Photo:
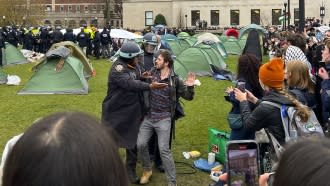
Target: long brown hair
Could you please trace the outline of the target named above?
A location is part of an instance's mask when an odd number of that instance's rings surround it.
[[[310,79],[309,72],[307,65],[304,62],[300,61],[291,61],[287,63],[287,82],[289,87],[294,88],[307,89],[308,92],[312,93],[314,92],[314,88],[312,80]]]
[[[297,111],[297,115],[300,117],[301,121],[305,122],[309,119],[311,112],[310,114],[310,109],[306,106],[304,105],[300,102],[293,96],[286,91],[287,90],[281,89],[283,90],[277,90],[279,93],[283,95],[287,98],[293,103],[295,108]]]

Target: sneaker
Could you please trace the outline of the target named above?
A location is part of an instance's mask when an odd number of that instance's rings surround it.
[[[152,175],[152,171],[143,171],[143,174],[140,180],[140,184],[145,184],[149,183],[149,180]]]

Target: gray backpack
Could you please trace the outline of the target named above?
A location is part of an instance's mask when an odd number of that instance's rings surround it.
[[[301,121],[300,117],[297,115],[297,111],[295,107],[291,106],[288,107],[284,105],[282,105],[268,101],[262,101],[263,104],[266,104],[274,106],[280,109],[282,122],[285,134],[285,141],[286,143],[291,142],[293,142],[300,139],[301,138],[324,137],[324,133],[322,128],[313,110],[310,110],[311,114],[309,118],[306,122]],[[270,133],[269,132],[270,139],[274,146],[277,157],[281,156],[280,155],[284,150],[284,149],[278,142],[274,136]]]

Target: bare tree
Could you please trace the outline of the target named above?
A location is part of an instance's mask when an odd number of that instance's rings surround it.
[[[0,5],[1,3],[0,9],[2,20],[2,25],[20,25],[24,23],[22,22],[25,22],[32,25],[39,25],[45,16],[45,12],[44,1],[42,0],[24,0],[22,3],[22,0],[0,0]]]

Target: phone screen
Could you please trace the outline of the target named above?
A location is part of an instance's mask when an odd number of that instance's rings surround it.
[[[227,159],[229,182],[229,186],[257,186],[258,184],[259,174],[258,147],[255,141],[247,140],[245,142],[241,141],[233,141],[229,142],[227,149]]]

